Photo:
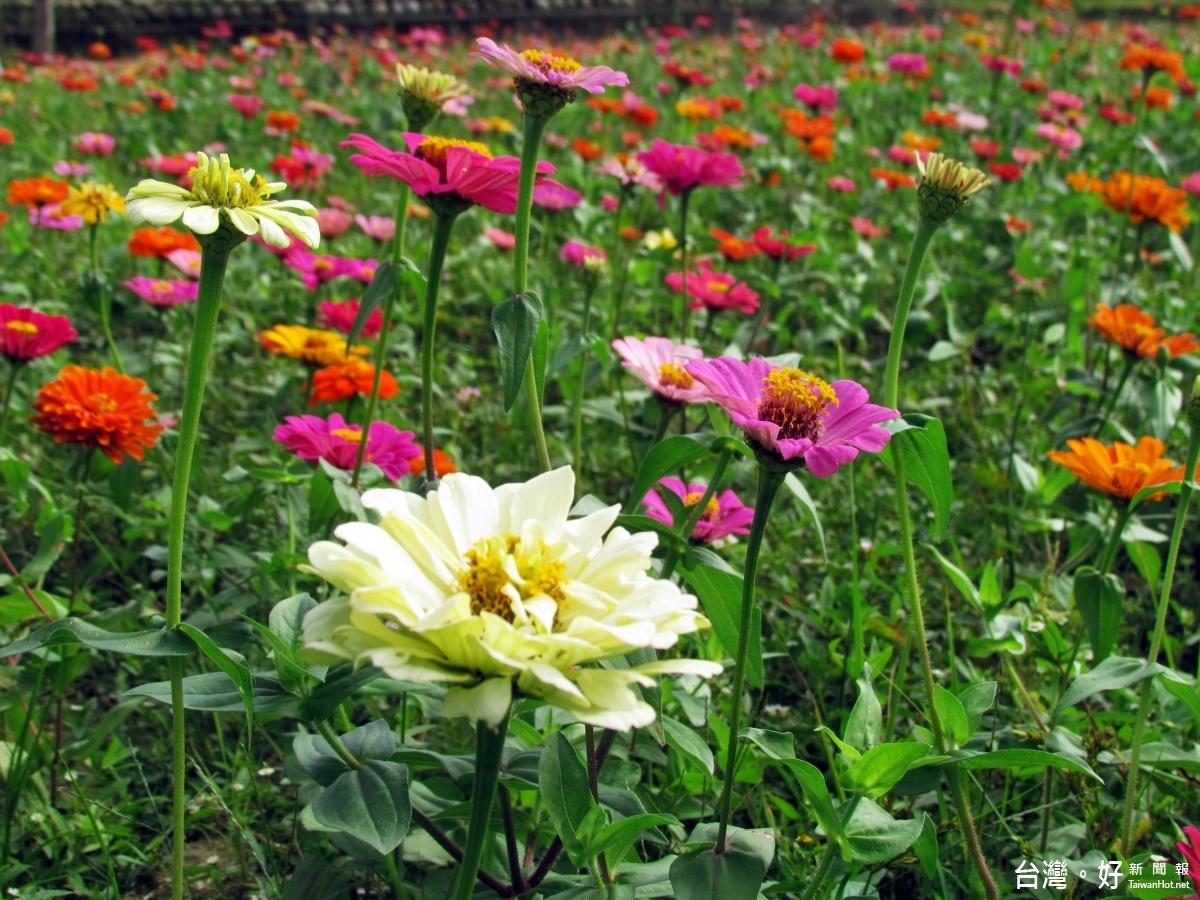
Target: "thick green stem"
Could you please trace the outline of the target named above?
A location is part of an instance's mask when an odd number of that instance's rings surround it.
[[[839,854],[840,844],[831,836],[827,836],[827,843],[816,872],[802,895],[800,900],[819,900],[821,889],[835,860]],[[843,824],[849,822],[861,798],[861,795],[854,795],[848,802],[845,813],[839,818]]]
[[[394,304],[403,289],[403,281],[398,272],[399,263],[403,256],[407,219],[408,186],[401,185],[397,216],[397,228],[392,247],[392,262],[397,268],[392,288],[384,304],[381,329],[376,350],[371,392],[367,402],[365,417],[362,425],[363,433],[356,455],[352,478],[352,486],[357,490],[361,471],[368,447],[368,434],[374,418],[386,356]]]
[[[760,465],[755,510],[747,546],[737,654],[735,660],[733,685],[731,691],[732,707],[727,752],[723,773],[723,785],[717,808],[719,823],[715,852],[720,854],[726,851],[726,838],[731,811],[731,799],[736,766],[738,741],[746,663],[749,649],[755,597],[755,582],[759,556],[771,508],[784,479],[784,473]]]
[[[3,398],[3,405],[0,411],[0,445],[2,445],[5,437],[10,414],[11,401],[21,367],[13,361],[9,367],[9,372],[6,380]]]
[[[899,374],[906,324],[910,312],[918,276],[930,243],[939,225],[928,218],[920,217],[913,241],[898,297],[889,344],[885,374],[885,392],[884,405],[893,409],[898,408]]]
[[[521,295],[527,292],[528,274],[529,235],[532,201],[539,151],[543,133],[548,120],[526,114],[524,122],[516,215],[514,256],[514,294]],[[526,367],[523,385],[530,411],[530,422],[541,471],[549,471],[551,467],[542,419],[541,403],[532,361]]]
[[[476,753],[471,812],[463,858],[458,871],[453,896],[454,900],[469,900],[487,841],[492,807],[495,798],[502,759],[502,753],[508,728],[509,712],[506,712],[503,719],[494,730],[481,720],[476,725]]]
[[[421,355],[423,446],[426,479],[431,482],[436,480],[434,453],[432,386],[438,292],[440,285],[443,266],[451,232],[456,216],[443,214],[436,217],[428,267]]]
[[[228,239],[219,232],[202,242],[201,270],[193,331],[189,352],[171,498],[168,539],[166,622],[168,628],[176,628],[181,622],[182,571],[188,490],[208,369],[221,303],[222,287],[230,250],[246,238],[239,234]],[[182,900],[184,887],[183,864],[186,801],[185,726],[182,683],[184,667],[182,658],[172,657],[169,664],[172,700],[173,734],[173,847],[172,900]]]
[[[968,853],[982,880],[987,900],[998,900],[998,889],[987,862],[983,856],[977,832],[974,823],[969,800],[961,770],[953,764],[949,769],[948,777]]]
[[[1102,575],[1106,575],[1112,570],[1121,541],[1122,535],[1130,514],[1128,507],[1118,507],[1114,525],[1099,561],[1098,569]]]
[[[1148,666],[1155,664],[1161,647],[1179,549],[1193,489],[1191,479],[1195,478],[1200,451],[1200,426],[1192,426],[1182,484],[1165,567],[1150,650],[1147,659]],[[1147,678],[1142,681],[1137,710],[1137,718],[1132,741],[1123,820],[1121,847],[1126,858],[1131,856],[1134,806],[1136,802],[1141,750],[1145,735],[1150,703],[1150,690],[1154,678]]]

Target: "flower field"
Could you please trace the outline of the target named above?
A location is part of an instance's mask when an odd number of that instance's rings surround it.
[[[237,34],[223,21],[185,45],[142,39],[132,57],[95,42],[83,57],[0,55],[0,785],[0,889],[15,898],[714,898],[1189,898],[1200,896],[1200,532],[1188,506],[1200,476],[1200,317],[1196,300],[1200,7],[1151,8],[1137,21],[1085,19],[1060,0],[1014,1],[1003,16],[887,8],[887,20],[853,27],[818,14],[779,27],[705,19],[587,39],[487,25],[367,34]]]

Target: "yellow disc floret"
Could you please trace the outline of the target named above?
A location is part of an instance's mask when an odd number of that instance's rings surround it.
[[[39,331],[36,325],[31,322],[20,320],[16,320],[6,323],[6,327],[26,337],[31,337],[36,335]]]
[[[253,169],[246,170],[231,167],[227,157],[223,154],[216,158],[198,154],[199,164],[188,171],[189,176],[193,179],[192,196],[194,200],[210,205],[229,209],[254,207],[269,199],[272,193],[282,189],[286,185],[269,183],[260,175],[256,175]]]
[[[573,74],[581,70],[581,64],[572,58],[556,51],[544,51],[532,49],[520,53],[521,57],[541,72],[546,73],[552,71],[567,74]]]
[[[363,438],[363,432],[359,430],[347,428],[335,429],[330,432],[331,435],[336,436],[352,443],[359,444]]]
[[[838,398],[830,385],[818,377],[798,369],[785,367],[771,371],[763,380],[764,388],[758,409],[759,418],[779,425],[778,439],[818,439],[823,426],[823,417],[828,406],[838,404]]]
[[[667,362],[659,365],[659,380],[663,385],[685,389],[691,389],[696,381],[691,374],[687,372],[683,365],[677,362]]]
[[[482,143],[457,139],[437,137],[428,137],[416,147],[414,154],[420,159],[436,167],[444,173],[448,151],[455,147],[462,147],[491,159],[491,154],[487,147]]]
[[[720,505],[718,499],[712,495],[707,503],[703,514],[702,515],[702,520],[711,522],[718,517],[720,510]],[[694,506],[700,502],[704,495],[700,492],[690,492],[683,498],[683,503],[685,507]]]
[[[514,603],[545,595],[561,605],[566,599],[562,588],[567,564],[555,558],[552,550],[542,540],[534,540],[528,548],[519,537],[509,534],[480,540],[464,554],[467,567],[458,577],[458,588],[470,596],[472,615],[489,612],[511,623],[516,619]]]

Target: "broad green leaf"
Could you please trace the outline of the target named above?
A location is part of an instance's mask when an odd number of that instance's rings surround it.
[[[861,798],[844,828],[847,842],[854,862],[861,865],[874,865],[893,859],[911,847],[923,830],[925,814],[921,812],[916,819],[896,820],[870,799]]]
[[[983,713],[994,704],[997,688],[997,682],[988,681],[969,686],[961,691],[958,696],[968,719],[968,733],[972,735],[977,731]]]
[[[698,565],[693,568],[682,570],[683,577],[698,596],[720,644],[731,657],[736,658],[743,589],[743,580],[741,576],[705,565]],[[746,679],[755,687],[761,688],[763,684],[763,667],[761,633],[761,612],[757,608],[752,611],[751,631],[746,666]]]
[[[371,314],[392,292],[396,279],[396,265],[390,259],[379,263],[371,280],[359,301],[359,308],[347,337],[347,356],[349,358],[351,347],[357,339]]]
[[[247,723],[247,737],[252,733],[254,714],[253,677],[248,667],[233,658],[202,631],[186,623],[181,623],[179,630],[192,640],[203,654],[208,658],[231,679],[241,698],[245,707]]]
[[[583,844],[579,836],[584,819],[595,804],[590,791],[586,767],[574,747],[560,731],[550,737],[543,749],[538,768],[538,783],[541,797],[565,849],[574,864],[582,867],[587,862]]]
[[[793,473],[789,473],[785,478],[785,484],[798,501],[806,517],[812,525],[820,547],[824,563],[828,565],[828,559],[826,541],[819,514],[814,501],[801,480]]]
[[[504,395],[504,408],[510,411],[520,391],[542,318],[542,304],[536,294],[530,292],[509,297],[493,310],[492,323],[499,347],[500,371]]]
[[[1184,703],[1191,713],[1198,726],[1200,726],[1200,693],[1195,685],[1185,683],[1164,677],[1161,681],[1162,686],[1174,697]]]
[[[336,707],[360,688],[381,677],[384,672],[373,666],[366,666],[356,669],[349,663],[336,668],[327,674],[324,682],[313,689],[307,700],[308,719],[319,721],[325,719],[332,715]]]
[[[973,732],[970,726],[970,721],[960,699],[940,685],[934,684],[933,705],[939,720],[944,738],[951,748],[961,746],[968,742]]]
[[[1120,578],[1113,574],[1103,575],[1097,570],[1089,566],[1079,568],[1074,578],[1073,597],[1085,625],[1096,663],[1101,662],[1110,655],[1119,635],[1121,620],[1121,609],[1125,594],[1125,587]]]
[[[649,490],[655,486],[662,477],[678,472],[680,468],[712,455],[708,445],[695,437],[679,435],[667,438],[659,442],[652,447],[643,460],[630,492],[630,505],[626,508],[629,513],[636,509]]]
[[[197,648],[185,635],[170,629],[162,629],[125,633],[106,631],[77,618],[67,618],[51,623],[19,640],[0,648],[0,658],[28,652],[42,647],[80,643],[93,649],[144,656],[190,656]]]
[[[857,681],[859,694],[848,720],[843,738],[844,742],[860,751],[868,750],[878,742],[882,725],[882,709],[872,685],[872,671],[869,663],[864,663],[862,671]]]
[[[313,816],[323,825],[336,828],[366,843],[381,854],[389,854],[398,847],[408,832],[411,815],[407,768],[401,764],[380,760],[368,760],[355,770],[346,772],[320,794],[312,803]]]
[[[774,855],[775,841],[773,835],[761,832],[737,830],[731,828],[727,834],[725,851],[717,855],[712,848],[689,851],[679,856],[669,868],[670,880],[676,900],[756,900]],[[710,842],[715,840],[716,825],[697,827],[688,843]]]
[[[585,850],[586,857],[593,858],[601,853],[605,854],[610,873],[614,872],[634,844],[647,829],[662,825],[681,825],[678,819],[669,815],[644,813],[634,815],[607,825],[589,842]]]
[[[931,748],[925,744],[913,741],[879,744],[866,752],[847,772],[848,781],[854,791],[866,797],[873,798],[881,796],[891,789],[905,774],[914,762],[928,755]]]
[[[662,722],[667,744],[673,748],[709,775],[714,775],[714,757],[706,742],[688,726],[670,717],[662,716]]]
[[[1125,688],[1146,678],[1159,674],[1171,680],[1186,680],[1183,676],[1159,664],[1140,659],[1110,656],[1089,672],[1078,677],[1061,696],[1054,712],[1055,718],[1064,710],[1100,692]]]
[[[327,786],[350,769],[325,738],[318,734],[299,734],[293,742],[293,749],[301,765],[310,776],[320,784]],[[376,720],[341,736],[342,742],[351,755],[360,761],[372,759],[388,760],[396,750],[395,738],[389,725],[384,720]]]
[[[968,770],[985,769],[1013,769],[1034,766],[1050,766],[1075,772],[1103,781],[1084,761],[1041,750],[1017,748],[1012,748],[967,755],[960,755],[964,751],[959,751],[953,755],[954,762],[959,768]]]
[[[930,531],[930,540],[939,541],[945,536],[953,496],[946,437],[941,423],[938,419],[915,413],[910,413],[882,425],[894,434],[879,456],[889,468],[894,468],[892,460],[895,452],[903,452],[907,480],[919,488],[932,504],[934,511],[934,523]]]
[[[184,708],[214,712],[244,713],[245,707],[241,694],[228,675],[221,671],[184,677]],[[274,675],[253,674],[254,706],[257,714],[277,713],[299,718],[305,713],[301,700],[285,690]],[[169,681],[140,685],[126,692],[123,697],[146,697],[167,705],[171,704],[171,686]]]

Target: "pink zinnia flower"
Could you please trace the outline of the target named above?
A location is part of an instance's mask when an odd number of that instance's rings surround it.
[[[436,138],[410,132],[403,135],[409,151],[394,151],[382,146],[366,135],[353,134],[339,146],[361,151],[349,158],[367,176],[388,175],[407,184],[418,196],[434,198],[445,195],[501,213],[512,214],[516,209],[520,159],[511,156],[491,157],[480,144]],[[537,171],[541,174],[553,174],[554,166],[539,161]]]
[[[311,291],[316,290],[319,285],[327,283],[336,278],[349,276],[351,261],[339,256],[312,253],[302,246],[296,245],[282,260],[286,265],[300,273],[305,286]]]
[[[682,344],[678,345],[666,337],[648,337],[644,339],[628,337],[614,340],[612,346],[622,358],[622,365],[642,379],[650,390],[661,400],[674,404],[707,402],[708,394],[685,369],[686,362],[703,357],[703,350]]]
[[[758,357],[746,362],[728,357],[688,362],[687,371],[710,391],[710,399],[723,407],[754,449],[784,461],[803,462],[814,475],[823,479],[854,459],[860,450],[875,453],[881,451],[892,435],[878,424],[899,417],[897,411],[868,403],[868,392],[855,381],[842,380],[829,384],[818,377],[794,368],[778,366]]]
[[[261,110],[264,104],[262,99],[256,95],[231,94],[227,96],[230,103],[245,119],[253,119]]]
[[[200,275],[201,259],[201,252],[183,249],[178,249],[170,252],[166,255],[167,259],[189,278],[198,280]]]
[[[929,68],[924,54],[906,53],[896,53],[889,56],[888,65],[889,70],[909,75],[922,76],[928,74]]]
[[[54,173],[62,177],[82,177],[88,174],[91,170],[91,166],[86,163],[82,163],[66,160],[61,160],[54,163],[53,168]]]
[[[532,199],[534,204],[552,211],[560,211],[577,207],[583,203],[583,196],[580,192],[553,181],[544,181],[540,184],[535,186]]]
[[[365,216],[358,214],[353,219],[365,233],[378,243],[383,243],[394,238],[396,230],[396,223],[393,218],[382,216]]]
[[[1056,90],[1052,90],[1047,93],[1046,98],[1049,103],[1055,107],[1069,109],[1082,110],[1084,106],[1084,102],[1082,97],[1064,91]]]
[[[870,239],[881,237],[890,232],[890,227],[877,225],[869,219],[861,217],[851,217],[850,222],[854,231],[863,237]]]
[[[340,414],[334,412],[327,420],[313,415],[292,416],[285,419],[285,423],[276,428],[272,438],[300,458],[313,461],[321,459],[342,470],[352,471],[362,437],[362,426],[348,425]],[[371,425],[366,438],[368,444],[363,460],[378,466],[390,480],[397,481],[410,472],[409,460],[420,457],[423,452],[414,441],[415,434],[410,431],[399,431],[394,425],[376,420]]]
[[[788,232],[784,231],[776,239],[772,235],[772,228],[764,225],[752,233],[752,240],[765,254],[773,259],[785,258],[790,261],[815,252],[815,244],[803,244],[799,245],[788,242]]]
[[[714,494],[709,500],[690,537],[691,542],[710,545],[732,535],[747,535],[754,516],[754,509],[743,504],[732,490],[727,490],[720,494]],[[702,499],[708,486],[700,482],[685,485],[681,478],[667,477],[659,480],[659,488],[669,490],[681,500],[684,507],[690,509]],[[657,490],[650,490],[642,501],[647,508],[647,515],[673,528],[675,523],[670,509]]]
[[[798,101],[806,105],[815,113],[826,111],[832,111],[836,109],[838,100],[838,94],[837,90],[827,85],[815,87],[802,83],[795,87],[793,94]]]
[[[1011,152],[1011,156],[1015,162],[1021,165],[1028,165],[1039,161],[1042,157],[1042,153],[1033,149],[1018,147],[1014,147]]]
[[[706,308],[710,310],[732,309],[747,314],[753,314],[759,307],[759,294],[751,289],[745,282],[738,282],[733,275],[713,271],[709,260],[703,259],[698,262],[698,268],[687,273],[686,292],[689,297],[688,308],[693,310]],[[682,273],[674,272],[663,277],[666,283],[678,292],[685,291]]]
[[[124,287],[156,307],[172,307],[195,301],[198,296],[198,283],[190,280],[176,281],[139,276],[123,282]]]
[[[496,248],[505,251],[510,251],[515,248],[516,240],[515,234],[496,228],[489,228],[484,230],[483,235],[488,238]]]
[[[115,137],[102,133],[84,132],[72,146],[77,152],[87,155],[95,155],[106,156],[112,153],[116,144]]]
[[[666,190],[673,194],[680,194],[701,185],[714,186],[738,186],[745,169],[734,153],[714,153],[694,147],[671,144],[656,138],[649,150],[639,152],[636,157],[646,168],[661,179]]]
[[[1195,196],[1200,196],[1200,172],[1196,172],[1182,180],[1180,186],[1183,190]]]
[[[1188,826],[1182,829],[1187,842],[1179,841],[1176,845],[1187,861],[1188,868],[1186,872],[1196,888],[1200,892],[1200,830],[1192,826]]]
[[[31,208],[29,212],[29,224],[39,228],[66,231],[73,231],[82,228],[84,223],[81,216],[64,214],[61,210],[60,204],[48,204],[43,206]]]
[[[78,334],[66,316],[46,314],[31,308],[0,302],[0,354],[14,364],[26,363],[34,359],[49,355],[67,343],[76,339]]]
[[[1040,138],[1047,140],[1059,149],[1059,157],[1065,159],[1072,151],[1081,147],[1083,142],[1081,134],[1070,127],[1062,126],[1052,123],[1044,123],[1037,128],[1036,135]]]
[[[332,329],[348,335],[359,312],[361,302],[355,298],[344,300],[325,300],[318,306],[317,325],[322,328]],[[369,314],[358,337],[370,339],[377,337],[382,330],[383,318],[382,310],[377,307]]]
[[[320,233],[323,238],[332,239],[342,235],[350,228],[354,220],[348,213],[334,207],[325,207],[318,209],[316,217]]]
[[[834,176],[828,179],[827,184],[830,189],[842,192],[855,192],[857,189],[856,183],[850,178],[843,176]]]
[[[617,178],[624,189],[636,185],[644,187],[652,192],[660,192],[663,188],[663,183],[659,176],[648,169],[643,163],[633,156],[627,156],[623,162],[615,158],[609,158],[602,161],[595,169],[597,173]]]
[[[625,86],[629,83],[628,75],[605,66],[581,66],[575,59],[534,49],[518,52],[506,46],[500,46],[487,37],[477,38],[478,50],[471,52],[469,56],[483,59],[491,65],[511,75],[515,81],[533,84],[544,84],[569,92],[581,89],[593,94],[603,93],[606,85]]]
[[[584,244],[574,240],[569,240],[564,243],[560,253],[560,258],[565,262],[571,265],[582,268],[586,266],[589,259],[603,261],[607,260],[607,253],[601,248]]]

